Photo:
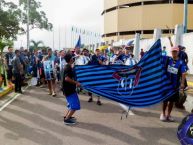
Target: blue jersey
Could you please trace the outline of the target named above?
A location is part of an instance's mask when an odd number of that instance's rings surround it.
[[[36,64],[36,56],[33,54],[30,59],[30,64],[31,66],[35,66]]]
[[[167,56],[167,52],[164,50],[162,50],[162,56]]]
[[[126,60],[130,58],[131,57],[129,53],[128,55],[123,55],[123,61],[126,62]]]
[[[125,60],[125,56],[126,55],[122,54],[117,57],[117,61],[121,61],[124,62]]]
[[[108,59],[103,55],[100,55],[99,57],[99,61],[100,59],[103,63],[104,62]]]
[[[56,60],[55,54],[54,56],[52,53],[51,57],[48,58],[48,61],[52,61],[55,62]]]
[[[172,84],[175,89],[179,89],[180,85],[181,78],[182,74],[186,72],[187,70],[186,71],[186,66],[184,62],[182,60],[178,59],[179,60],[174,60],[173,58],[169,57],[163,57],[163,62],[166,66],[165,68],[167,71],[167,75],[171,81]]]
[[[100,65],[99,61],[99,59],[100,61],[99,56],[93,55],[91,59],[91,60],[90,64],[95,65]]]
[[[25,65],[25,56],[23,52],[21,52],[19,58],[22,64]]]
[[[38,58],[41,62],[43,60],[43,56],[40,52],[38,55]]]
[[[188,59],[188,55],[185,53],[187,52],[181,51],[179,53],[179,58],[185,62],[186,63]]]

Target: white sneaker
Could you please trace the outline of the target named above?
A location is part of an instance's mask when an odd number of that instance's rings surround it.
[[[130,115],[128,116],[134,116],[135,115],[132,110],[129,110],[128,114]]]
[[[167,119],[169,122],[175,122],[175,119],[170,116],[168,116]]]
[[[184,90],[185,91],[187,91],[189,89],[188,85]]]
[[[52,96],[55,97],[56,95],[55,91],[54,93],[53,91]]]
[[[160,116],[160,121],[164,121],[162,122],[167,121],[166,115],[165,117],[162,113]]]

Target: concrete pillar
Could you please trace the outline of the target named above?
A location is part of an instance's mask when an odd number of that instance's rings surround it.
[[[176,25],[175,28],[175,32],[174,45],[175,46],[181,45],[181,37],[184,33],[184,29],[183,25]]]
[[[154,29],[154,32],[153,39],[155,43],[158,39],[160,39],[162,34],[161,29]]]
[[[134,55],[137,60],[141,59],[140,58],[140,34],[138,33],[135,34],[134,47]]]

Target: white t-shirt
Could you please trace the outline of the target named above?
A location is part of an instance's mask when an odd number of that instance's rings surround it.
[[[131,57],[127,59],[125,63],[125,65],[130,66],[132,66],[136,64],[138,62],[133,58]]]
[[[90,59],[89,57],[82,55],[80,55],[76,57],[75,61],[75,65],[85,65],[89,63]]]

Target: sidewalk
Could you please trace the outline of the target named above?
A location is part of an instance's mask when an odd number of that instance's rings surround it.
[[[5,89],[4,87],[2,91],[0,91],[0,98],[12,92],[14,88],[15,87],[5,87]]]

